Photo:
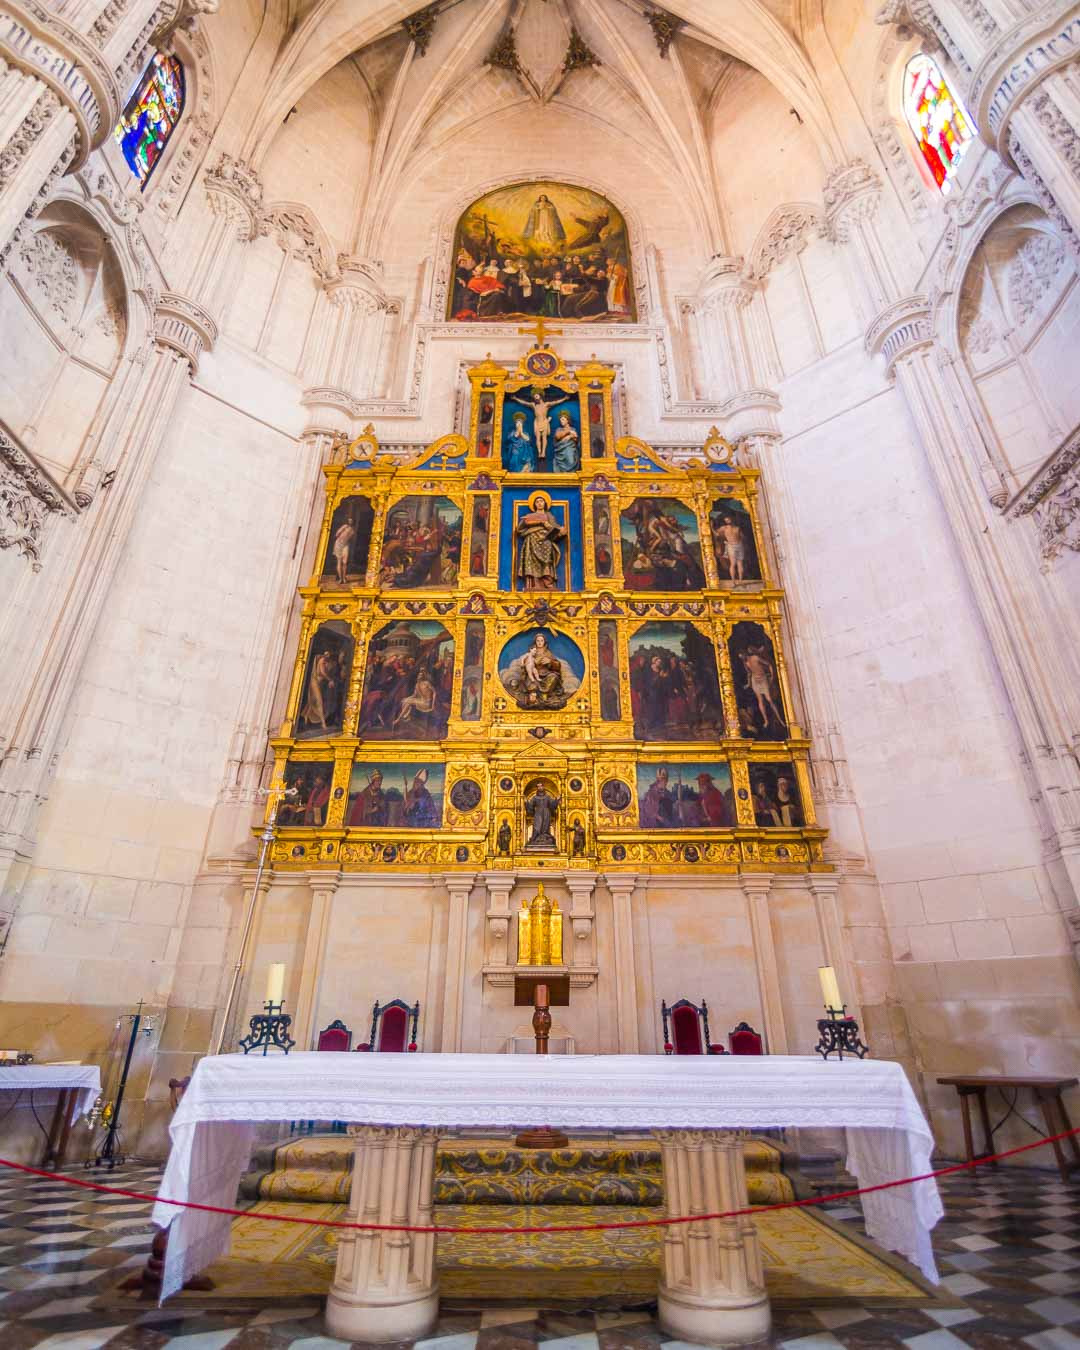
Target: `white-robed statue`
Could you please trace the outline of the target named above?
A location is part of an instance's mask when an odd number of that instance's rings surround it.
[[[546,194],[541,193],[530,210],[522,237],[540,247],[554,249],[565,243],[566,233],[555,205]]]

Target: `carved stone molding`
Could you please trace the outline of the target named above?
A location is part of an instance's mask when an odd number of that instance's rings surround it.
[[[49,514],[69,516],[74,513],[66,497],[6,425],[0,422],[0,549],[14,548],[31,562],[34,571],[40,571],[41,535]]]
[[[60,99],[51,89],[45,88],[20,125],[4,146],[0,156],[0,191],[16,176],[20,166],[42,134],[59,113],[62,106]]]
[[[872,131],[876,145],[886,161],[889,176],[909,214],[917,220],[925,220],[929,214],[929,203],[927,190],[916,168],[909,144],[910,130],[899,123],[892,113],[891,100],[897,76],[895,65],[897,57],[910,38],[910,34],[905,38],[900,29],[893,28],[884,35],[878,52],[872,100]]]
[[[933,331],[929,302],[925,296],[917,295],[899,300],[882,311],[868,328],[865,338],[866,351],[871,355],[882,354],[885,359],[886,371],[891,378],[897,360],[933,344]]]
[[[356,310],[367,314],[391,307],[392,302],[382,288],[383,266],[381,261],[369,258],[338,254],[335,272],[324,280],[324,288],[331,304]]]
[[[159,299],[154,315],[154,341],[157,346],[176,351],[188,360],[193,375],[197,372],[200,358],[204,351],[212,350],[218,335],[217,325],[212,317],[203,307],[188,298],[166,291]]]
[[[118,119],[121,107],[121,97],[116,78],[97,49],[86,37],[59,19],[56,14],[33,0],[6,0],[0,11],[0,56],[14,66],[34,75],[50,88],[76,118],[77,140],[74,168],[79,168],[91,151],[107,139]]]
[[[1061,153],[1062,157],[1074,175],[1080,177],[1080,135],[1048,93],[1040,90],[1031,100],[1031,108],[1040,124],[1046,131],[1051,142]]]
[[[856,159],[829,172],[823,187],[823,197],[830,234],[837,242],[847,242],[853,227],[874,215],[877,209],[881,188],[881,179],[862,159]]]
[[[813,234],[824,238],[830,230],[826,220],[815,207],[804,203],[790,203],[777,208],[767,222],[754,244],[747,267],[747,276],[753,280],[762,280],[791,253],[801,252]]]
[[[1047,75],[1062,68],[1080,56],[1080,3],[1076,0],[1063,4],[1042,5],[1038,12],[1013,25],[985,54],[974,73],[968,95],[968,104],[983,138],[1003,156],[1008,140],[1009,124],[1013,115]]]
[[[1062,239],[1076,261],[1080,266],[1080,240],[1074,232],[1067,217],[1038,171],[1026,150],[1019,140],[1014,131],[1010,130],[1008,152],[1021,174],[1034,191],[1047,215],[1054,223]]]
[[[76,319],[75,304],[77,296],[79,271],[75,256],[66,242],[48,230],[26,232],[20,240],[17,256],[21,268],[28,280],[39,293],[50,315],[50,319],[55,318],[66,328],[71,326]]]
[[[1046,534],[1044,542],[1050,546],[1054,537],[1071,541],[1058,544],[1049,556],[1054,557],[1065,547],[1075,550],[1080,549],[1080,521],[1077,490],[1080,485],[1080,427],[1076,427],[1005,507],[1006,518],[1016,519],[1033,514],[1040,526],[1040,535]]]
[[[965,73],[970,73],[970,67],[951,34],[937,14],[931,0],[887,0],[875,14],[875,22],[880,25],[895,25],[902,38],[908,39],[918,33],[931,53],[935,51],[946,53],[957,69]]]
[[[205,174],[205,186],[213,211],[227,219],[236,226],[238,237],[249,242],[267,229],[262,206],[263,190],[261,181],[255,170],[232,156],[223,153],[217,166]]]
[[[356,401],[347,391],[332,387],[313,387],[306,390],[301,397],[301,404],[308,410],[308,419],[305,428],[305,436],[323,434],[338,437],[342,435],[350,436],[359,414],[359,407]]]
[[[266,212],[266,229],[271,232],[283,251],[307,261],[317,276],[324,280],[334,274],[334,263],[329,243],[311,212],[303,204],[285,203],[276,203]]]

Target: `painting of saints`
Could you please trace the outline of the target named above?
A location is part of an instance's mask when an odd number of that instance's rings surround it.
[[[283,775],[286,788],[295,790],[293,795],[284,797],[279,805],[276,822],[279,827],[318,827],[324,825],[330,800],[330,787],[333,775],[333,765],[330,761],[313,763],[291,761],[287,765]]]
[[[705,582],[697,517],[693,511],[671,498],[637,498],[620,516],[624,584],[629,590],[684,591],[703,589]]]
[[[790,763],[780,764],[749,764],[749,773],[756,825],[766,828],[799,828],[805,824],[794,769]]]
[[[371,533],[374,513],[370,502],[365,496],[349,496],[339,503],[332,518],[326,555],[322,571],[323,583],[345,587],[363,583],[366,576]]]
[[[751,517],[744,504],[735,498],[721,498],[712,506],[709,519],[719,579],[722,584],[761,580],[761,573]]]
[[[526,415],[522,411],[513,414],[511,431],[503,443],[503,464],[508,472],[532,472],[536,469],[535,450],[531,437],[525,427]]]
[[[457,583],[462,539],[462,509],[447,498],[440,496],[408,496],[396,503],[388,513],[380,562],[379,583],[382,588],[409,589],[424,587],[452,587]]]
[[[631,637],[629,645],[629,674],[635,737],[644,740],[714,740],[724,736],[724,721],[715,654],[711,641],[691,623],[652,622],[645,625]]]
[[[345,824],[350,827],[377,828],[438,829],[442,823],[445,768],[441,763],[403,763],[357,763],[353,766]]]
[[[638,764],[639,826],[646,829],[721,829],[734,827],[736,818],[729,766],[721,763],[650,765]]]
[[[302,738],[325,737],[341,734],[354,646],[354,640],[347,624],[335,620],[323,624],[315,631],[310,644],[304,678],[301,687],[295,735]]]
[[[362,695],[358,731],[362,738],[392,740],[438,740],[446,734],[453,680],[454,640],[442,625],[434,621],[400,622],[384,626],[371,641]]]
[[[456,321],[520,321],[540,314],[570,322],[633,322],[635,317],[628,234],[624,217],[614,204],[591,189],[553,181],[532,181],[500,187],[473,202],[458,220],[453,247],[453,280],[447,291],[447,318]]]
[[[784,712],[773,643],[761,625],[746,620],[734,625],[728,641],[728,646],[739,719],[739,734],[746,738],[761,740],[784,740],[789,732]]]
[[[580,686],[584,673],[584,660],[578,647],[566,637],[546,630],[536,630],[531,633],[519,634],[505,645],[499,658],[499,676],[504,687],[520,708],[542,710],[561,709]]]
[[[550,510],[550,501],[538,493],[527,510],[519,518],[513,530],[518,541],[515,574],[517,588],[529,591],[550,591],[558,588],[558,574],[563,551],[557,541],[567,536],[566,528],[561,526]]]

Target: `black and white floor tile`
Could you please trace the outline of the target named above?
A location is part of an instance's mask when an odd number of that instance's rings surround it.
[[[772,1346],[790,1350],[1007,1350],[1080,1350],[1080,1180],[1064,1187],[1053,1172],[1013,1170],[948,1178],[943,1186],[947,1215],[933,1235],[944,1284],[963,1306],[887,1311],[852,1306],[775,1311]],[[0,1172],[0,1350],[264,1350],[343,1350],[347,1343],[326,1336],[317,1310],[269,1306],[256,1315],[169,1310],[145,1304],[121,1311],[95,1309],[95,1300],[145,1261],[151,1237],[147,1206],[131,1199],[94,1195],[51,1181]],[[416,1344],[415,1350],[566,1350],[683,1350],[682,1343],[665,1339],[650,1313],[570,1313],[530,1307],[473,1313],[445,1312],[433,1338]],[[153,1194],[160,1174],[157,1168],[129,1166],[105,1181]],[[829,1212],[859,1227],[860,1210],[842,1205]]]

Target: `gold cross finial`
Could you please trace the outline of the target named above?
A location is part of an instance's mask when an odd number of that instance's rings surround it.
[[[518,333],[535,336],[537,346],[544,346],[546,334],[561,334],[563,329],[547,325],[543,316],[538,316],[533,324],[519,328]]]

